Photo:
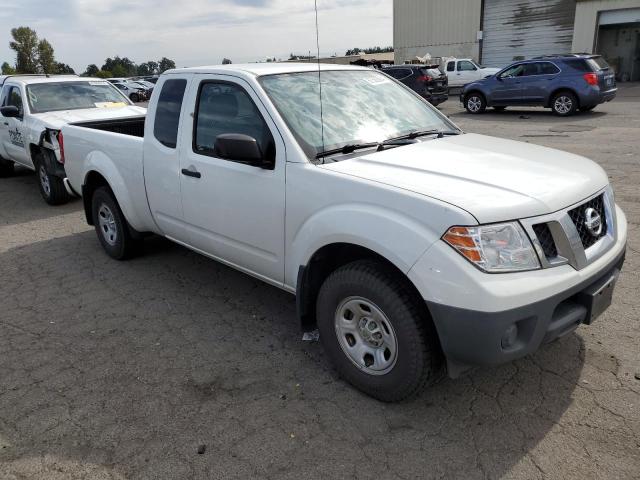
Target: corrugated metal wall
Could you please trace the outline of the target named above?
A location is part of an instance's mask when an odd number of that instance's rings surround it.
[[[485,0],[483,28],[482,63],[487,66],[501,67],[510,63],[517,57],[529,58],[545,54],[570,53],[572,44],[576,4],[575,0]]]
[[[477,33],[480,29],[480,20],[481,0],[394,0],[394,39],[395,63],[403,63],[412,59],[416,56],[424,56],[427,52],[434,56],[446,56],[471,57],[477,59],[479,55]]]

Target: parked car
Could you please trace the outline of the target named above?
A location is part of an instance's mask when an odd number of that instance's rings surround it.
[[[145,118],[109,122],[83,122],[63,127],[64,156],[71,186],[82,193],[86,217],[107,254],[118,260],[135,255],[146,233],[156,233],[296,295],[298,316],[304,331],[319,329],[321,342],[342,377],[378,400],[397,401],[415,393],[437,378],[444,364],[453,378],[473,365],[494,365],[520,358],[598,317],[608,306],[625,256],[628,221],[616,203],[606,172],[595,163],[583,157],[535,145],[474,134],[465,134],[440,112],[379,71],[354,66],[264,63],[171,70],[162,76]],[[322,83],[322,108],[320,103],[318,67]]]
[[[138,103],[147,99],[147,91],[141,86],[131,82],[124,83],[118,82],[112,82],[113,85],[118,89],[134,103]]]
[[[401,65],[384,67],[380,70],[406,85],[431,103],[435,106],[447,100],[448,98],[448,83],[446,75],[439,70],[437,65]]]
[[[15,163],[37,172],[39,189],[44,200],[51,205],[61,204],[67,201],[72,193],[65,181],[64,159],[59,153],[58,136],[60,127],[69,122],[84,120],[106,120],[143,114],[146,110],[131,106],[130,101],[108,82],[95,78],[84,78],[73,76],[18,75],[3,77],[0,94],[0,178],[13,174]]]
[[[131,81],[127,83],[130,85],[138,86],[141,88],[145,91],[145,95],[148,100],[150,98],[155,86],[153,83],[148,82],[144,80],[134,80],[136,81]]]
[[[496,73],[501,69],[481,66],[471,59],[448,59],[445,64],[445,72],[448,78],[449,87],[461,87],[465,85],[482,79]]]
[[[539,57],[531,60],[516,62],[491,77],[466,85],[460,95],[460,99],[469,113],[483,113],[487,107],[493,107],[498,110],[503,110],[508,106],[539,106],[551,109],[556,115],[567,116],[574,114],[577,110],[588,111],[602,103],[610,101],[616,96],[617,88],[614,72],[610,69],[606,61],[599,55],[573,54],[568,55]]]

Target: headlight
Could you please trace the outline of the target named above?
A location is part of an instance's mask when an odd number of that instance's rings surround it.
[[[456,226],[450,228],[442,238],[446,242],[472,263],[484,271],[492,273],[522,271],[539,269],[540,265],[537,255],[527,235],[518,222],[495,224],[468,227]]]

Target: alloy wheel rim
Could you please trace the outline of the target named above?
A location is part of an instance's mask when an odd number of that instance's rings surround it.
[[[114,215],[111,210],[106,204],[102,204],[98,210],[98,218],[100,230],[105,240],[109,245],[113,246],[116,244],[118,237],[117,226]]]
[[[43,191],[47,197],[49,197],[51,193],[51,188],[48,176],[46,170],[44,166],[40,166],[39,171],[39,177],[40,181]]]
[[[479,97],[473,96],[468,99],[467,104],[470,111],[475,112],[479,111],[479,110],[481,106],[481,101]]]
[[[573,105],[572,101],[569,97],[565,96],[561,96],[556,99],[554,104],[557,112],[564,114],[568,113],[571,109]]]
[[[370,375],[383,375],[389,372],[394,367],[397,360],[398,344],[396,334],[390,321],[381,309],[368,299],[361,297],[348,297],[340,303],[336,310],[334,325],[337,338],[341,348],[347,357],[357,368]]]

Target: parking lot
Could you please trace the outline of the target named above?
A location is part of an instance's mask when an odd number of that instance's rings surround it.
[[[640,113],[640,86],[623,86],[618,99],[589,113],[561,119],[542,109],[513,109],[476,116],[466,114],[455,96],[439,108],[466,131],[499,136],[548,146],[591,157],[607,170],[630,225],[627,260],[611,307],[597,322],[547,346],[533,356],[502,367],[476,370],[456,380],[446,379],[409,402],[385,405],[358,392],[337,377],[325,358],[320,344],[302,342],[292,296],[157,237],[148,239],[144,256],[122,264],[108,258],[84,220],[80,200],[58,208],[46,206],[39,195],[35,175],[21,169],[15,177],[0,181],[0,479],[106,479],[269,478],[276,479],[351,478],[404,479],[423,478],[490,478],[637,479],[640,472]]]

